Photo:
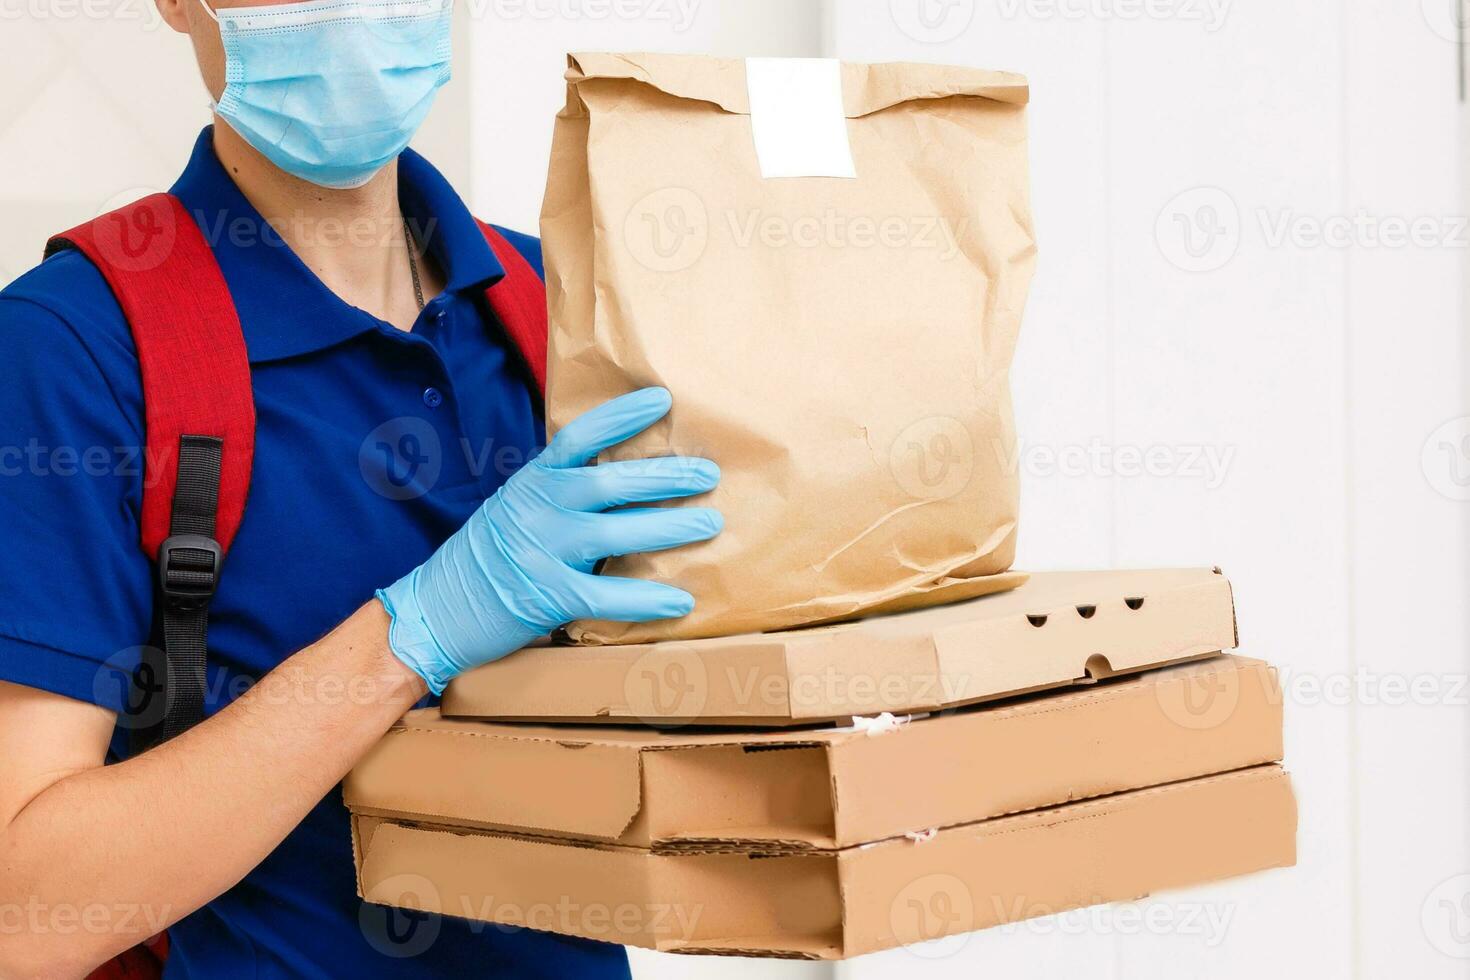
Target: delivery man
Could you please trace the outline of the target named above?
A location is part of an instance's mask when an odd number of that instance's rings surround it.
[[[80,977],[166,929],[168,977],[626,977],[621,947],[444,918],[407,937],[389,912],[357,899],[347,814],[334,787],[404,712],[463,671],[508,655],[575,618],[645,621],[688,614],[694,599],[671,586],[595,576],[605,556],[683,546],[718,534],[721,516],[705,507],[624,507],[698,495],[717,485],[715,464],[687,458],[590,466],[595,456],[657,421],[671,406],[664,390],[634,392],[580,418],[543,450],[537,392],[483,299],[506,268],[450,185],[406,146],[448,72],[451,0],[156,0],[166,23],[191,37],[216,116],[172,191],[205,235],[238,311],[257,411],[250,499],[212,606],[206,720],[146,752],[130,754],[115,731],[124,696],[109,678],[137,660],[154,618],[154,569],[138,543],[147,440],[139,359],[124,311],[96,266],[76,250],[57,253],[0,294],[0,921],[0,977]],[[508,234],[523,258],[540,267],[537,241]],[[205,399],[214,379],[189,379]]]

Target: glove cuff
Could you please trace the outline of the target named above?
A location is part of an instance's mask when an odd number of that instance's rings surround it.
[[[391,621],[388,638],[389,648],[396,657],[424,680],[433,695],[440,696],[457,672],[449,668],[451,659],[436,640],[422,617],[421,609],[415,597],[414,581],[420,572],[416,571],[388,588],[377,592],[376,597],[389,615]]]

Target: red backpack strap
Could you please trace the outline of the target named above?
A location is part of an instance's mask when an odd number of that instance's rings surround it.
[[[528,367],[544,400],[546,394],[548,349],[548,317],[544,284],[530,263],[508,240],[489,224],[480,221],[481,229],[506,273],[503,279],[487,290],[486,295],[492,310],[500,321]]]
[[[202,717],[208,607],[217,585],[220,566],[243,518],[254,452],[255,414],[248,357],[234,302],[212,252],[195,221],[176,198],[161,193],[102,216],[50,240],[47,255],[69,248],[82,252],[104,276],[128,321],[137,351],[144,395],[147,451],[142,510],[142,548],[158,563],[164,642],[164,711],[154,719],[165,739],[179,733]]]
[[[47,256],[70,247],[82,252],[99,269],[120,305],[135,339],[145,398],[147,457],[142,519],[142,548],[153,559],[170,533],[180,445],[184,436],[213,437],[223,441],[215,537],[227,552],[243,518],[254,452],[255,412],[248,359],[236,308],[215,258],[196,223],[175,197],[158,193],[50,239]]]
[[[168,933],[162,933],[145,942],[134,947],[100,967],[87,976],[86,980],[159,980],[163,975],[169,947]]]

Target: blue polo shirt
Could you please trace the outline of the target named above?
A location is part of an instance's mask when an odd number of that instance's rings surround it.
[[[239,312],[251,364],[259,426],[247,513],[224,569],[211,620],[208,711],[216,711],[289,656],[314,642],[386,586],[428,558],[542,443],[543,424],[521,363],[483,299],[483,291],[505,273],[461,200],[436,169],[411,151],[400,159],[401,204],[449,283],[407,334],[338,298],[282,243],[221,167],[206,129],[174,191],[197,220],[215,252]],[[0,295],[0,678],[119,710],[153,615],[152,568],[139,546],[145,405],[130,331],[101,275],[76,251],[51,257]],[[621,947],[365,906],[357,897],[347,814],[335,790],[242,883],[172,928],[167,977],[626,977],[626,958]],[[540,271],[539,243],[531,237],[506,234]],[[322,227],[302,232],[341,235],[354,229]],[[138,813],[138,821],[168,819],[166,814]],[[390,229],[355,229],[362,234],[399,234]]]

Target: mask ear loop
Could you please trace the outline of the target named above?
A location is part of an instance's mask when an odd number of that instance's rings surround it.
[[[199,0],[200,7],[202,8],[208,17],[218,25],[221,23],[218,15],[212,8],[208,0]],[[218,112],[218,104],[215,100],[211,99],[209,103],[209,109],[212,114]]]

